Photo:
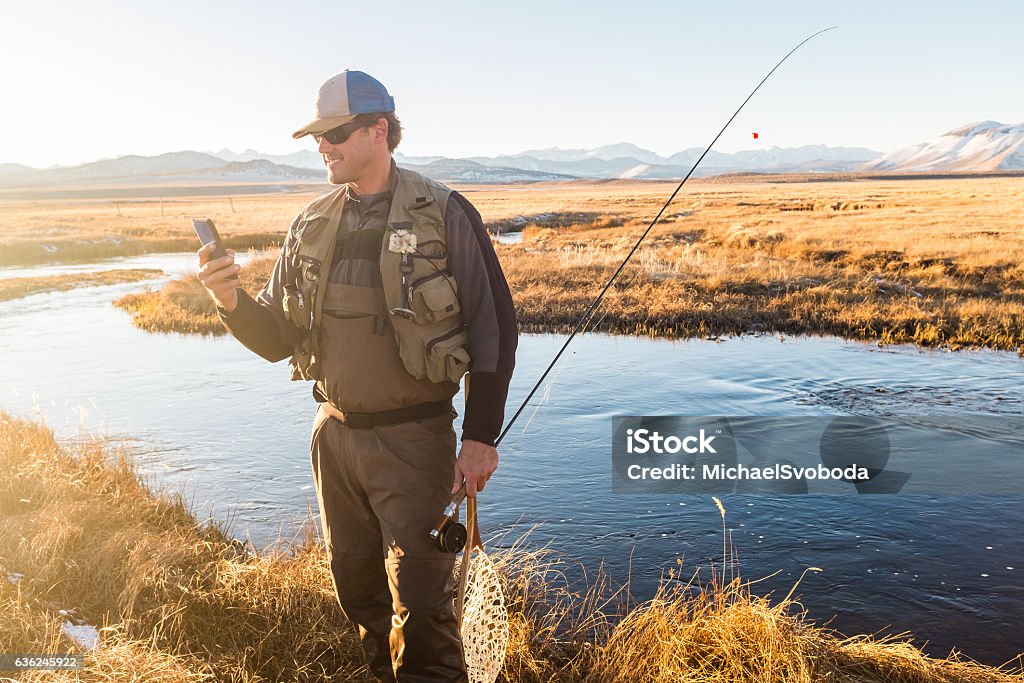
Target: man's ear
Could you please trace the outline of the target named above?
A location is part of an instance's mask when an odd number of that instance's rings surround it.
[[[386,144],[389,130],[389,124],[386,118],[381,117],[373,126],[370,127],[374,142],[380,141]]]

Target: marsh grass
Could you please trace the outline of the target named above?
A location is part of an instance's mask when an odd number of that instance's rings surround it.
[[[735,182],[723,178],[692,181],[650,235],[587,329],[616,333],[707,338],[750,333],[823,334],[890,344],[907,343],[948,349],[977,348],[1024,351],[1024,229],[1018,217],[1024,212],[1021,178],[976,178],[818,182],[805,175],[806,182],[773,182],[771,177]],[[599,181],[518,186],[477,186],[462,188],[496,231],[522,229],[521,244],[496,245],[525,331],[562,332],[570,330],[672,191],[672,182]],[[168,284],[167,291],[121,301],[142,328],[153,331],[224,333],[195,281]],[[239,213],[222,216],[226,234],[245,226],[280,232],[252,233],[278,236],[308,196],[259,197]],[[153,239],[171,229],[166,218],[153,217],[153,206],[139,206],[139,215],[120,217]],[[249,268],[247,290],[260,289],[271,266],[264,261]],[[70,211],[62,220],[87,224],[89,216]],[[172,230],[188,232],[182,212]],[[196,198],[186,205],[199,214],[205,206]],[[26,240],[31,232],[24,228],[16,233]]]
[[[6,301],[44,292],[63,291],[75,288],[116,284],[157,278],[164,274],[162,270],[152,269],[123,269],[85,273],[74,273],[37,277],[27,277],[0,279],[0,301]]]
[[[94,261],[100,259],[154,253],[195,251],[199,245],[190,221],[190,217],[209,217],[214,219],[227,246],[239,250],[270,247],[281,242],[294,214],[305,199],[289,196],[287,201],[272,195],[249,196],[223,197],[187,197],[161,202],[145,198],[128,198],[117,201],[65,198],[58,200],[0,200],[0,266]]]
[[[134,324],[141,329],[153,332],[172,332],[220,335],[226,332],[218,317],[215,306],[196,276],[190,275],[172,281],[165,286],[155,290],[151,288],[139,293],[125,295],[115,301],[114,305],[130,313]],[[241,269],[239,285],[254,297],[267,281],[275,260],[276,254],[252,252],[246,266]]]
[[[324,556],[312,534],[288,551],[258,553],[229,537],[219,525],[197,523],[178,494],[154,494],[135,472],[126,451],[112,451],[103,441],[85,441],[72,451],[57,444],[44,426],[0,415],[0,556],[3,568],[26,576],[16,587],[5,586],[0,598],[18,607],[20,628],[0,629],[0,652],[23,651],[14,646],[36,643],[47,652],[67,651],[68,643],[55,647],[53,619],[58,608],[71,608],[105,632],[122,655],[136,661],[123,668],[104,652],[99,666],[115,673],[109,680],[135,680],[127,674],[132,668],[165,673],[140,680],[230,680],[234,681],[321,680],[335,670],[359,671],[358,639],[337,608]],[[84,680],[106,680],[97,671]],[[163,678],[178,669],[182,676]]]
[[[940,348],[988,348],[1024,352],[1024,197],[1020,190],[1024,178],[978,177],[930,179],[847,179],[843,182],[821,182],[814,175],[795,178],[752,177],[693,180],[665,213],[588,328],[615,333],[707,338],[748,333],[826,334],[887,344],[908,343]],[[593,181],[510,186],[469,186],[461,188],[495,230],[522,229],[523,243],[497,246],[525,331],[562,332],[571,329],[675,186],[675,182]],[[0,264],[82,259],[154,251],[196,249],[188,217],[203,214],[216,220],[230,247],[240,249],[278,244],[299,207],[314,196],[314,192],[272,195],[183,197],[162,206],[151,198],[119,201],[0,201]],[[223,330],[195,280],[169,284],[166,291],[122,301],[145,330],[223,334]],[[256,263],[243,278],[250,293],[261,288],[270,264]]]
[[[59,609],[72,609],[101,630],[102,646],[87,655],[85,671],[23,673],[23,681],[230,682],[361,680],[365,677],[355,633],[335,603],[325,554],[313,532],[286,548],[258,551],[229,537],[220,525],[197,522],[176,493],[154,493],[134,470],[129,453],[88,438],[73,446],[60,445],[43,425],[0,413],[0,571],[25,575],[16,585],[0,580],[0,652],[68,653],[76,649],[60,632]],[[510,617],[510,646],[501,680],[521,682],[562,681],[728,681],[768,683],[809,683],[813,681],[1024,682],[1024,672],[993,669],[958,658],[927,658],[905,638],[844,637],[812,624],[791,593],[779,602],[753,595],[728,556],[707,585],[680,576],[681,568],[669,571],[652,599],[640,602],[598,570],[585,590],[573,591],[551,549],[530,551],[515,543],[492,554],[500,573]]]

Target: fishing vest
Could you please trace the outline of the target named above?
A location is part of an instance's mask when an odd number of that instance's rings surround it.
[[[457,284],[449,269],[444,216],[451,190],[414,172],[396,167],[398,175],[380,251],[379,265],[387,311],[402,363],[412,378],[457,384],[469,366],[468,336],[459,304]],[[295,327],[294,352],[290,361],[293,380],[322,380],[320,321],[341,220],[348,196],[348,186],[343,186],[307,205],[287,237],[283,254],[294,276],[284,286],[282,305],[286,319]]]

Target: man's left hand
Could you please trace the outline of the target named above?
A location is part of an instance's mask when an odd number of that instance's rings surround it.
[[[499,457],[496,448],[481,442],[464,439],[456,462],[455,475],[452,491],[453,496],[465,480],[467,497],[475,498],[478,491],[482,491],[487,481],[498,466]]]

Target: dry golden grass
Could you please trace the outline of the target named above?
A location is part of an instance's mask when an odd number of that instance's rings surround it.
[[[199,245],[190,221],[190,217],[208,217],[214,220],[228,247],[242,250],[254,247],[261,248],[280,243],[297,210],[313,195],[308,191],[297,196],[289,194],[284,197],[276,194],[180,197],[164,200],[142,197],[118,199],[0,200],[0,266],[88,261],[117,256],[131,256],[146,253],[195,251]]]
[[[148,289],[140,293],[127,295],[115,301],[115,305],[129,312],[135,325],[141,329],[153,332],[174,332],[213,335],[225,334],[225,330],[217,316],[215,306],[196,277],[188,276],[174,280],[159,290]],[[274,255],[260,255],[253,253],[249,262],[240,272],[240,286],[254,296],[263,286],[267,280],[274,263]]]
[[[102,627],[102,646],[87,655],[84,672],[26,672],[24,681],[242,682],[357,680],[365,674],[355,634],[334,600],[326,556],[313,536],[286,550],[257,552],[228,537],[218,526],[196,522],[177,495],[155,495],[137,476],[127,454],[88,440],[73,448],[59,445],[44,426],[0,413],[0,572],[19,572],[26,578],[13,585],[0,580],[0,652],[69,653],[76,649],[61,633],[57,610],[72,608],[90,623]],[[628,597],[628,587],[614,591],[602,573],[583,594],[571,590],[548,551],[528,552],[517,546],[495,554],[510,614],[511,640],[502,680],[518,682],[566,681],[725,681],[769,683],[855,682],[1024,682],[1024,671],[998,670],[966,661],[928,658],[906,640],[841,637],[810,622],[790,595],[774,603],[751,594],[749,585],[724,573],[700,591],[671,571],[653,599],[639,604]]]
[[[21,619],[25,629],[0,629],[0,651],[11,652],[35,642],[47,652],[68,651],[68,644],[55,648],[51,635],[56,608],[72,608],[94,625],[107,627],[117,646],[140,660],[128,666],[144,671],[182,670],[183,676],[166,678],[156,674],[140,680],[197,680],[200,673],[231,681],[324,680],[327,671],[358,671],[360,658],[356,636],[337,608],[324,555],[312,537],[289,553],[277,552],[254,553],[215,525],[198,525],[178,494],[155,496],[139,478],[125,452],[111,452],[102,441],[85,442],[72,452],[58,445],[43,426],[0,415],[0,557],[5,569],[26,576],[17,586],[22,600],[37,607]],[[101,667],[118,668],[117,658],[105,653]],[[110,680],[136,680],[120,673]],[[91,680],[106,680],[97,671]]]
[[[133,269],[129,270],[116,270],[35,277],[28,277],[0,279],[0,302],[44,292],[61,291],[82,287],[116,284],[156,278],[163,275],[163,271],[152,269]]]
[[[666,213],[668,220],[655,228],[599,311],[595,328],[618,332],[680,336],[712,336],[758,331],[831,334],[886,343],[911,342],[926,346],[1024,349],[1024,231],[1018,218],[1024,206],[1019,190],[1022,179],[969,179],[956,180],[878,181],[850,183],[752,184],[697,184]],[[526,229],[523,244],[500,253],[526,330],[569,330],[655,214],[650,195],[642,195],[621,229],[582,225],[575,229]]]
[[[1024,211],[1020,178],[968,178],[964,179],[819,183],[697,183],[672,205],[606,298],[588,329],[630,334],[699,337],[765,332],[838,335],[847,338],[948,348],[983,347],[1024,352],[1024,231],[1018,218]],[[673,186],[665,183],[611,182],[466,189],[491,225],[523,228],[522,244],[496,245],[525,331],[563,332],[572,328],[655,214]],[[165,291],[123,300],[140,326],[153,331],[224,333],[196,281],[172,283]],[[271,263],[257,260],[242,277],[251,293],[264,283]]]

